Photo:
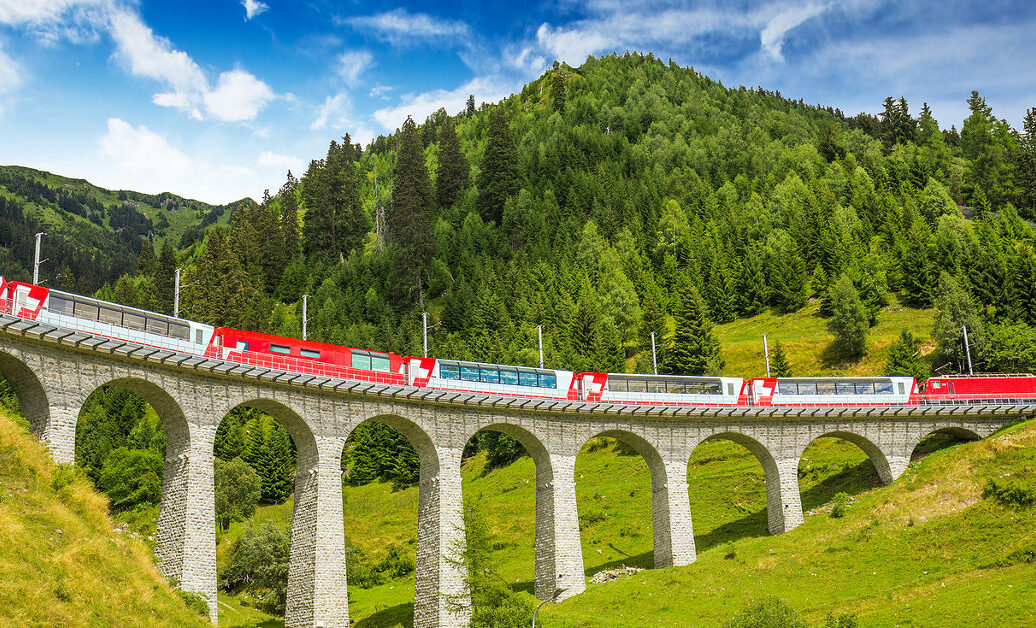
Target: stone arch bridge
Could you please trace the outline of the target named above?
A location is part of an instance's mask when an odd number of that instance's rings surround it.
[[[181,354],[0,316],[0,374],[13,386],[35,433],[46,441],[58,462],[74,461],[76,421],[87,397],[102,385],[116,385],[140,394],[158,412],[168,434],[156,547],[160,570],[182,588],[205,596],[216,619],[216,557],[213,476],[214,438],[219,423],[232,408],[246,404],[272,414],[286,427],[298,448],[286,618],[287,626],[348,626],[348,611],[340,459],[347,437],[358,424],[373,418],[400,430],[412,442],[420,458],[414,625],[420,628],[467,625],[465,575],[454,559],[464,540],[460,465],[464,446],[478,430],[494,429],[516,438],[534,459],[536,473],[535,593],[545,600],[561,587],[565,598],[585,590],[573,467],[583,443],[597,435],[616,436],[645,457],[652,475],[654,556],[656,567],[687,565],[696,558],[686,475],[689,458],[697,445],[709,439],[728,439],[744,445],[759,459],[765,472],[769,530],[776,535],[803,523],[797,472],[801,454],[816,437],[835,436],[855,443],[868,455],[886,484],[903,473],[918,442],[932,432],[945,431],[978,439],[1036,411],[1035,406],[819,408],[709,408],[642,406],[522,399],[386,385],[288,373]]]

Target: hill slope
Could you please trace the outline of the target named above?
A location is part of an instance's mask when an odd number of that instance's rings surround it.
[[[779,595],[801,611],[808,621],[821,622],[828,614],[854,613],[865,626],[918,625],[1030,625],[1036,606],[1036,518],[1032,501],[1036,501],[1036,422],[1028,421],[981,442],[965,444],[939,451],[916,463],[893,485],[858,496],[843,518],[831,518],[828,507],[814,512],[799,529],[777,537],[744,538],[722,547],[705,548],[693,566],[645,572],[625,580],[590,587],[588,592],[545,612],[544,626],[627,625],[716,625],[729,619],[744,603],[765,595]],[[990,480],[1015,488],[1016,503],[983,496]]]
[[[60,626],[208,626],[208,620],[187,607],[170,585],[158,574],[144,543],[114,527],[107,514],[107,501],[67,468],[55,466],[44,446],[34,440],[11,414],[0,408],[0,585],[0,613],[5,625]]]

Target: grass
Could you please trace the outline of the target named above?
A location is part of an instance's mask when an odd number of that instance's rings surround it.
[[[879,313],[878,322],[868,333],[866,354],[858,360],[843,360],[831,348],[834,337],[827,328],[827,320],[818,315],[819,303],[813,302],[797,312],[781,315],[771,311],[715,327],[715,333],[721,344],[723,358],[727,361],[723,373],[748,377],[765,375],[765,361],[763,353],[763,334],[767,334],[771,353],[777,341],[782,343],[795,375],[881,375],[888,348],[899,336],[902,330],[909,330],[922,341],[925,354],[935,346],[930,337],[936,310],[903,308],[895,301]]]
[[[114,525],[108,514],[107,501],[69,467],[57,467],[44,446],[30,436],[23,420],[0,408],[0,590],[0,613],[6,626],[206,626],[209,620],[188,609],[170,585],[158,574],[145,543]]]

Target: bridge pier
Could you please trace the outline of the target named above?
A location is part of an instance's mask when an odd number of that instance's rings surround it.
[[[798,478],[799,457],[787,457],[767,460],[763,462],[766,479],[768,526],[770,534],[779,534],[792,530],[804,522]]]
[[[574,469],[575,456],[551,455],[548,460],[537,460],[536,525],[535,554],[535,596],[542,600],[550,600],[557,589],[565,589],[558,597],[559,601],[585,591],[586,586],[576,501]]]
[[[300,447],[296,463],[296,473],[285,623],[285,627],[305,627],[322,626],[326,628],[349,627],[341,473],[340,464],[345,438],[316,437],[315,446]]]
[[[418,446],[421,462],[418,505],[418,525],[416,549],[414,628],[447,628],[467,626],[470,620],[471,608],[463,559],[465,547],[465,539],[460,470],[463,448],[434,447],[434,454]]]
[[[662,568],[687,565],[696,561],[696,550],[694,538],[687,479],[687,460],[681,457],[675,460],[663,458],[652,470],[654,556],[654,568]]]
[[[208,601],[210,618],[215,624],[218,616],[216,583],[214,466],[213,457],[214,427],[191,421],[188,427],[167,430],[166,455],[160,507],[156,533],[155,553],[160,572],[182,590],[198,594]]]

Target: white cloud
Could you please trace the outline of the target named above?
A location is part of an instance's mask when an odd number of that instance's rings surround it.
[[[38,24],[56,22],[66,11],[77,7],[94,6],[106,3],[109,0],[0,0],[0,23],[11,25]]]
[[[22,83],[22,71],[18,64],[0,49],[0,94],[13,91]]]
[[[478,77],[452,90],[439,89],[415,95],[404,96],[402,104],[377,110],[373,115],[374,119],[386,129],[390,130],[400,127],[408,115],[412,116],[416,122],[421,123],[432,113],[441,107],[451,114],[455,114],[464,108],[469,95],[474,95],[476,103],[483,102],[492,102],[503,99],[515,90],[518,84],[503,80],[498,77]]]
[[[339,92],[332,96],[326,97],[325,102],[319,108],[317,116],[310,126],[310,130],[320,130],[326,128],[330,128],[340,132],[346,132],[350,134],[352,141],[364,144],[373,139],[374,135],[370,127],[362,121],[357,119],[353,113],[352,104],[347,94],[343,92]]]
[[[791,8],[779,13],[770,20],[760,33],[761,46],[774,60],[784,61],[781,51],[785,35],[792,30],[807,20],[817,16],[825,11],[827,6],[823,4],[811,4]]]
[[[87,175],[93,183],[113,189],[131,189],[147,193],[171,192],[211,203],[228,203],[249,194],[257,199],[268,182],[268,177],[241,165],[214,163],[210,158],[189,156],[169,143],[164,137],[142,125],[135,126],[119,118],[110,118],[107,122],[107,130],[97,141],[98,160],[89,166]]]
[[[116,44],[115,56],[133,75],[151,79],[167,85],[171,90],[154,95],[152,100],[155,105],[180,109],[195,119],[203,119],[206,115],[222,121],[233,122],[252,120],[275,96],[273,89],[246,71],[238,69],[220,73],[215,89],[211,88],[206,74],[187,53],[176,49],[168,39],[156,35],[136,14],[120,10],[111,15],[111,34]]]
[[[245,9],[246,12],[245,21],[250,20],[256,16],[267,11],[269,8],[267,4],[258,0],[243,0],[241,4]]]
[[[346,51],[339,55],[337,59],[337,73],[350,85],[355,85],[360,77],[366,70],[370,68],[373,62],[373,56],[369,51],[363,50],[356,51]]]
[[[368,16],[359,16],[346,19],[345,22],[361,33],[368,33],[397,45],[406,45],[439,38],[459,38],[469,34],[469,27],[463,22],[439,19],[424,13],[409,13],[405,8],[398,8],[390,11]]]
[[[376,85],[370,90],[369,95],[370,97],[375,98],[388,99],[388,93],[393,91],[394,87],[383,85]]]
[[[297,174],[301,173],[303,166],[303,161],[297,157],[284,155],[268,151],[263,151],[257,159],[257,165],[266,168],[277,169],[282,173],[289,170]]]
[[[549,24],[544,23],[537,29],[536,38],[539,45],[552,54],[555,59],[576,66],[580,65],[585,61],[587,56],[608,48],[613,43],[613,39],[607,38],[592,27],[579,29],[552,28]],[[518,60],[523,63],[523,59]]]
[[[235,122],[254,119],[266,104],[274,98],[274,93],[267,85],[246,71],[236,69],[221,74],[216,88],[204,94],[204,101],[207,112],[219,120]]]

